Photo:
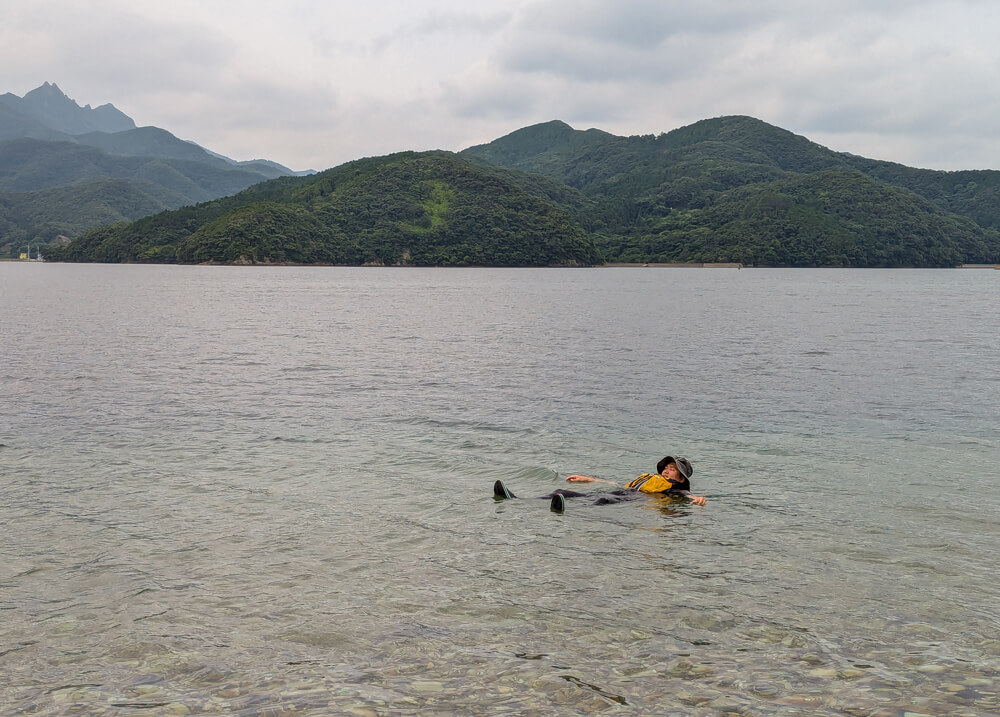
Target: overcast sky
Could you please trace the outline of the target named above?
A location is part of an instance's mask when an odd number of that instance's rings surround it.
[[[407,149],[463,149],[537,122],[560,118],[579,129],[596,127],[618,134],[657,134],[706,118],[732,114],[751,115],[835,149],[920,167],[1000,169],[1000,1],[989,0],[366,0],[0,0],[0,91],[21,95],[49,80],[82,105],[112,103],[142,125],[155,125],[236,159],[269,158],[296,169],[323,169],[352,159]]]

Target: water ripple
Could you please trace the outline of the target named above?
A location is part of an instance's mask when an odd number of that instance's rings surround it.
[[[0,330],[6,352],[0,451],[0,665],[0,711],[49,713],[578,714],[626,709],[638,714],[752,714],[995,713],[997,704],[997,523],[995,404],[998,288],[974,272],[434,271],[375,271],[271,268],[40,266],[59,280],[40,283],[1,263]],[[540,498],[580,472],[623,483],[676,451],[692,457],[694,490],[709,497],[707,507],[650,498],[609,506],[575,498],[561,516]],[[524,499],[495,502],[491,485],[499,478]]]

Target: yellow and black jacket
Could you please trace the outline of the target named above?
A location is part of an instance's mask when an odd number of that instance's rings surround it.
[[[690,491],[690,485],[688,480],[684,479],[679,482],[672,482],[661,475],[645,473],[625,485],[625,489],[631,489],[651,494],[672,491]]]

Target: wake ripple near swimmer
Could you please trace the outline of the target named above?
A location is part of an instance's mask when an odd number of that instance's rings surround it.
[[[515,469],[513,472],[504,471],[504,479],[506,483],[509,479],[513,486],[514,483],[536,486],[541,490],[546,488],[546,482],[550,482],[560,478],[560,474],[556,471],[547,467],[537,466],[526,466]]]
[[[523,426],[506,426],[479,421],[467,421],[455,419],[447,420],[412,416],[410,417],[387,417],[382,422],[421,426],[427,426],[439,429],[443,428],[472,429],[507,434],[528,436],[537,434],[537,429]]]
[[[354,441],[349,438],[304,438],[285,436],[260,436],[259,440],[270,442],[298,444],[349,444]]]
[[[343,370],[339,367],[331,365],[311,364],[306,365],[286,367],[279,369],[279,372],[284,374],[305,373],[338,373]]]
[[[235,353],[223,355],[206,357],[195,361],[195,365],[212,365],[235,366],[261,366],[266,365],[266,362],[259,360],[255,354],[244,352],[235,352]]]

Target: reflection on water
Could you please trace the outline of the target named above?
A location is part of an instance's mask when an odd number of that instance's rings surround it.
[[[589,714],[989,714],[997,711],[998,638],[996,438],[1000,291],[990,272],[601,270],[471,271],[0,265],[0,489],[0,712],[63,714]],[[540,499],[576,471],[626,481],[676,449],[693,458],[693,487],[710,498],[707,507],[653,499],[601,506],[577,498],[558,516]],[[494,502],[490,486],[499,477],[524,499]]]

